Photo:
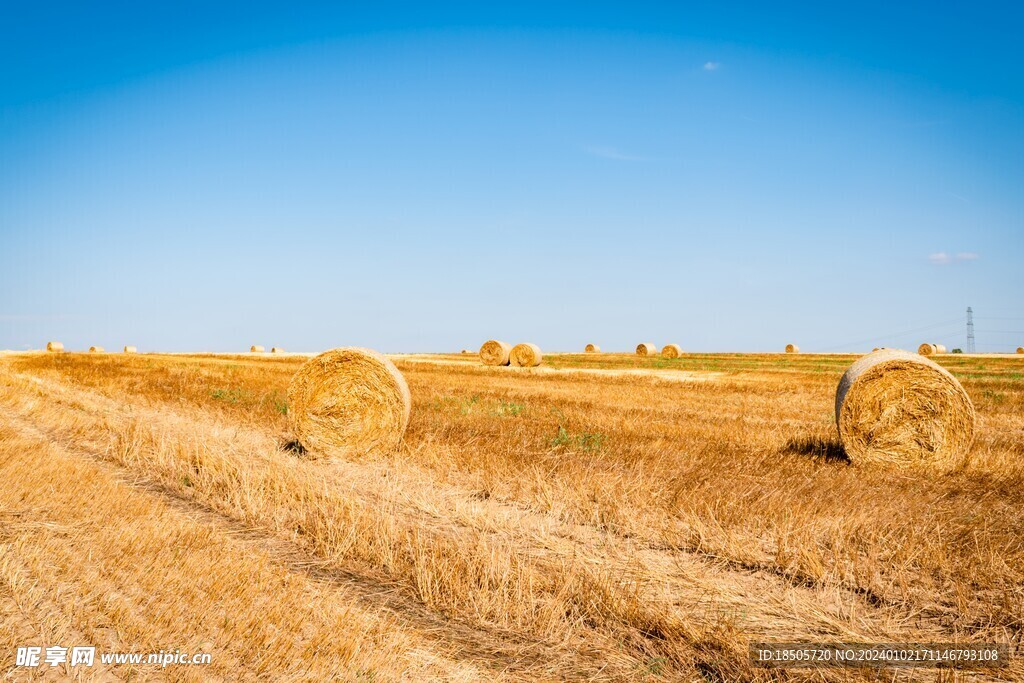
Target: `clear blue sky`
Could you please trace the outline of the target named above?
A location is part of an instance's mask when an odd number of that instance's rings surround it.
[[[1006,350],[1024,343],[1024,10],[1011,3],[794,5],[703,3],[428,4],[117,3],[5,3],[0,28],[0,348],[39,348],[53,338],[72,348],[134,344],[141,350],[241,350],[253,343],[310,351],[359,344],[391,352],[473,349],[490,336],[565,351],[596,341],[608,350],[672,342],[694,351],[777,350],[792,340],[809,352],[912,345],[929,340],[962,347],[965,308],[974,306],[979,350]]]

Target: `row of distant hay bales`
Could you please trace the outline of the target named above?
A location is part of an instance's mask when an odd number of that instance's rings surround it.
[[[976,428],[976,412],[966,391],[948,371],[922,355],[894,349],[884,349],[862,356],[847,369],[836,388],[834,408],[838,434],[848,457],[855,463],[880,463],[897,467],[923,465],[947,471],[964,465]],[[392,450],[398,446],[410,419],[411,397],[407,383],[393,363],[380,354],[366,349],[344,348],[325,352],[305,363],[293,378],[289,387],[289,414],[297,439],[314,456],[350,457],[372,450]],[[492,339],[481,348],[481,357],[495,364],[525,354],[520,363],[531,363],[539,356],[539,350],[526,343],[514,347]]]
[[[480,347],[479,356],[484,365],[495,366],[534,367],[541,365],[543,355],[541,349],[537,345],[530,343],[521,343],[514,346],[499,340],[489,340]]]
[[[260,345],[253,345],[249,348],[251,353],[265,353],[265,347]],[[286,351],[280,347],[272,347],[270,353],[283,353]]]
[[[56,341],[49,341],[46,346],[46,350],[49,352],[61,352],[65,351],[63,343]],[[105,353],[104,347],[95,345],[89,347],[89,353]],[[134,354],[132,353],[137,353],[137,348],[134,346],[123,346],[123,353]]]

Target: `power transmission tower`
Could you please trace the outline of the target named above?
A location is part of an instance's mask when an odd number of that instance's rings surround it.
[[[973,318],[973,312],[971,307],[967,307],[967,312],[967,353],[975,354],[975,340]]]

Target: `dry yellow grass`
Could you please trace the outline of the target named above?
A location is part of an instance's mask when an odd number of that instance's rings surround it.
[[[215,668],[189,671],[193,679],[252,680],[875,680],[852,670],[759,672],[746,660],[746,644],[756,639],[905,641],[990,640],[1020,643],[1024,621],[1024,393],[1018,360],[946,355],[939,362],[961,380],[981,416],[968,464],[952,472],[903,476],[869,462],[853,467],[845,460],[832,417],[834,393],[848,356],[686,355],[664,370],[661,358],[581,354],[546,357],[547,373],[507,373],[458,355],[395,361],[409,384],[414,409],[404,440],[395,453],[371,452],[331,461],[311,460],[291,448],[286,389],[303,359],[273,358],[43,354],[0,357],[0,646],[0,667],[13,667],[13,642],[56,632],[128,651],[211,642]],[[658,374],[684,371],[706,381],[661,381]],[[123,680],[183,673],[113,671]],[[1024,678],[1016,659],[1003,680]],[[83,485],[54,487],[69,476]]]
[[[641,343],[637,345],[635,352],[637,356],[646,357],[657,355],[657,347],[652,343]]]
[[[537,345],[529,343],[521,343],[512,348],[509,354],[509,360],[511,365],[518,367],[535,367],[540,365],[542,361],[542,354],[541,350]]]

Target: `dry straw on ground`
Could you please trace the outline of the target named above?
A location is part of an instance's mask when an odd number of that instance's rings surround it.
[[[60,352],[64,350],[64,347],[62,343],[57,341],[51,341],[47,343],[46,350],[50,352]]]
[[[646,357],[653,356],[657,354],[657,349],[653,343],[640,343],[636,348],[636,355]]]
[[[928,343],[922,343],[918,348],[918,353],[925,356],[934,355],[936,352],[936,348],[934,344]]]
[[[284,349],[280,347],[272,347],[271,352],[272,353],[284,353]]]
[[[496,340],[489,340],[482,345],[479,352],[481,360],[485,365],[492,366],[504,366],[510,364],[510,354],[512,346],[504,342]]]
[[[682,354],[682,350],[680,346],[675,344],[667,344],[662,349],[661,356],[665,358],[672,359],[679,358]]]
[[[595,344],[586,344],[585,351],[587,353],[600,353],[601,351],[600,346]]]
[[[89,351],[91,353],[103,353],[105,349],[101,346],[90,346]]]
[[[296,437],[305,449],[314,455],[344,458],[361,455],[371,451],[389,452],[395,449],[401,441],[410,418],[411,398],[405,379],[392,362],[375,351],[359,348],[340,348],[325,352],[309,360],[294,374],[288,389],[289,415]]]
[[[974,437],[975,411],[971,400],[959,382],[947,371],[929,359],[905,351],[886,349],[863,356],[846,371],[837,388],[835,410],[838,431],[847,455],[853,462],[883,462],[897,465],[928,464],[943,469],[951,469],[964,462]]]
[[[127,345],[123,347],[123,352],[127,354],[132,354],[137,353],[137,348],[134,346],[127,346]]]
[[[787,344],[785,348],[785,353],[799,353],[800,350],[798,345],[794,344]]]
[[[250,348],[250,352],[255,353],[261,353],[265,351],[264,347],[260,345],[252,345]]]
[[[537,345],[529,343],[521,343],[514,346],[509,355],[511,365],[518,367],[531,367],[540,366],[542,359],[541,349]]]

